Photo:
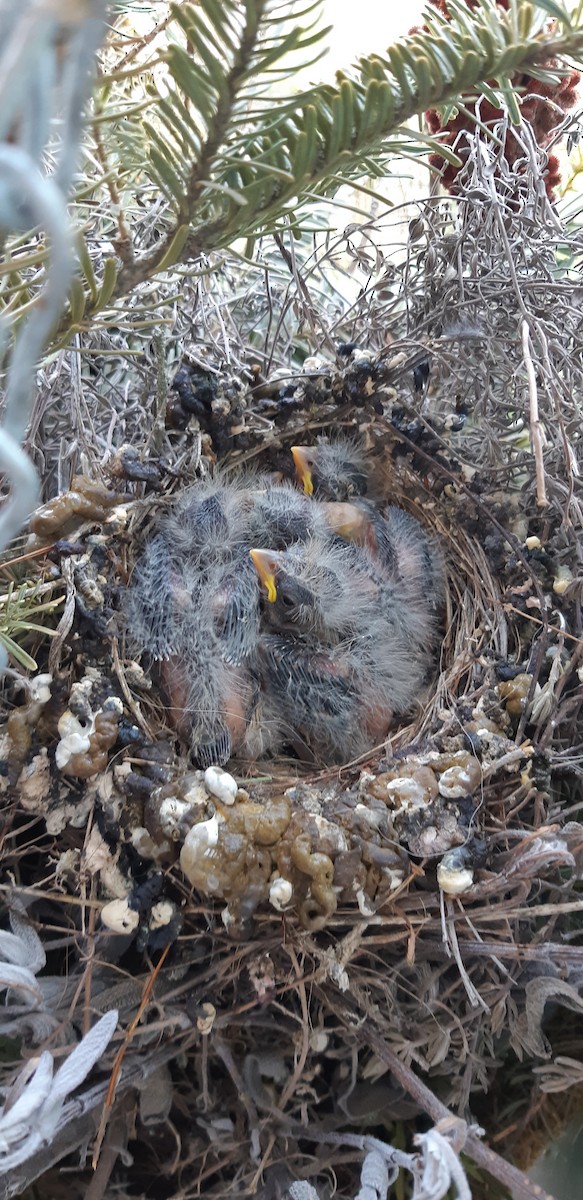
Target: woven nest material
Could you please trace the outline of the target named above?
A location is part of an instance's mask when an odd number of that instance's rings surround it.
[[[73,419],[82,477],[68,494],[48,504],[31,524],[40,547],[67,531],[50,583],[66,602],[45,663],[52,686],[7,684],[4,747],[5,896],[19,895],[50,949],[34,1019],[18,1009],[11,1036],[68,1046],[84,1012],[117,1007],[125,1030],[141,1010],[107,1114],[118,1144],[130,1147],[108,1185],[142,1196],[355,1197],[371,1136],[398,1145],[451,1113],[480,1122],[499,1152],[523,1166],[547,1119],[549,1094],[565,1093],[565,1118],[583,1099],[583,1072],[576,1032],[582,1016],[583,948],[578,944],[583,828],[578,822],[583,771],[581,580],[581,238],[563,227],[546,197],[528,140],[523,161],[511,169],[480,141],[471,141],[457,199],[435,199],[350,231],[335,246],[318,246],[288,284],[289,250],[270,270],[268,292],[231,263],[187,286],[174,326],[151,344],[158,361],[175,364],[170,392],[148,366],[94,355],[111,349],[105,335],[87,335],[94,373],[74,393],[92,408],[91,428],[61,403],[69,357],[46,369],[48,403],[33,432],[50,493],[59,467],[54,448]],[[363,761],[311,775],[293,760],[233,765],[239,788],[233,805],[216,798],[176,741],[146,671],[128,658],[117,609],[145,535],[173,494],[217,459],[280,469],[292,441],[347,430],[364,443],[387,498],[408,508],[439,537],[448,563],[448,613],[435,681],[412,718]],[[106,1084],[51,1144],[9,1175],[8,1196],[96,1133]],[[455,1148],[527,1198],[529,1183],[464,1127]],[[199,830],[195,890],[180,870],[179,851],[192,826]],[[64,753],[66,713],[90,731],[84,751]],[[338,280],[358,282],[353,302],[339,311]],[[66,1195],[83,1194],[89,1175],[75,1166]],[[201,829],[216,822],[219,848],[208,856]],[[471,1186],[476,1198],[498,1195],[485,1174]],[[293,363],[303,338],[312,358]],[[410,1159],[412,1195],[423,1194]],[[187,318],[191,328],[185,355],[179,353]],[[274,879],[288,881],[291,891],[273,892]]]

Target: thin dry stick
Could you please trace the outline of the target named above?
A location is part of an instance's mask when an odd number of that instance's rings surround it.
[[[369,1021],[356,1036],[361,1043],[369,1046],[411,1097],[415,1099],[434,1122],[455,1119],[450,1111],[414,1073],[388,1046],[382,1036],[371,1028]],[[530,1181],[522,1171],[510,1164],[483,1143],[479,1137],[468,1128],[463,1150],[475,1163],[500,1182],[509,1190],[514,1200],[555,1200],[552,1196]]]
[[[115,1101],[115,1097],[123,1062],[126,1052],[149,1001],[158,975],[163,965],[170,947],[167,945],[164,949],[157,965],[153,970],[147,982],[142,998],[135,1015],[128,1027],[122,1043],[115,1059],[105,1100],[100,1124],[93,1152],[92,1162],[93,1170],[97,1168],[102,1144],[104,1139],[110,1115]]]
[[[535,463],[536,491],[537,505],[540,508],[547,507],[547,499],[543,455],[543,436],[539,418],[537,385],[535,371],[529,347],[529,329],[527,321],[523,320],[521,324],[522,343],[524,362],[527,375],[529,391],[529,414],[532,446]]]
[[[309,1014],[305,987],[302,977],[302,971],[293,947],[289,945],[285,948],[291,959],[295,973],[302,1014],[302,1031],[301,1046],[294,1072],[290,1077],[279,1100],[278,1108],[283,1112],[288,1101],[295,1092],[303,1073],[309,1050]]]

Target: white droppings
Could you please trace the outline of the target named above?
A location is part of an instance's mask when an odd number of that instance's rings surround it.
[[[93,722],[89,726],[86,722],[82,723],[67,709],[59,719],[57,727],[60,737],[55,754],[55,761],[58,769],[62,770],[75,755],[86,752],[90,745],[90,735],[93,730]]]
[[[129,907],[127,899],[115,899],[105,904],[101,911],[101,919],[103,924],[114,933],[125,934],[132,932],[139,926],[139,913]]]
[[[219,836],[219,819],[217,813],[208,820],[201,822],[193,826],[187,833],[180,855],[180,865],[182,870],[192,886],[211,894],[219,890],[219,877],[213,869],[213,861]]]
[[[200,822],[192,827],[188,832],[185,839],[183,851],[187,846],[191,853],[200,856],[205,855],[209,849],[213,848],[217,845],[218,839],[219,823],[217,815],[215,814],[206,821]]]
[[[402,776],[389,781],[386,786],[389,800],[400,807],[407,811],[427,806],[427,796],[425,786],[412,776]]]
[[[404,883],[405,874],[402,869],[386,867],[382,869],[382,873],[389,882],[389,891],[395,891]]]
[[[458,799],[472,793],[478,785],[481,779],[481,769],[477,760],[470,759],[466,765],[457,764],[445,770],[440,776],[438,782],[438,787],[440,795],[447,799]]]
[[[362,368],[365,368],[372,365],[375,356],[369,351],[356,348],[352,351],[351,358],[352,364]],[[397,362],[398,356],[391,361]]]
[[[367,918],[375,915],[375,910],[370,901],[362,889],[358,889],[356,892],[356,897],[360,913]]]
[[[158,821],[160,829],[165,836],[171,838],[178,837],[180,824],[186,814],[190,812],[191,805],[177,797],[166,797],[160,804],[158,815]]]
[[[206,805],[208,801],[208,791],[204,785],[203,772],[196,772],[185,776],[185,784],[182,794],[182,799],[191,807]]]
[[[91,745],[91,737],[95,731],[95,715],[89,707],[86,698],[86,694],[92,683],[88,675],[75,693],[76,684],[72,686],[70,702],[77,702],[81,696],[85,702],[86,715],[79,718],[69,709],[65,710],[59,719],[57,726],[60,737],[55,753],[55,762],[58,769],[62,771],[72,758],[89,750]],[[111,696],[105,700],[97,713],[116,712],[120,718],[123,713],[123,702],[117,697]]]
[[[449,866],[444,859],[437,867],[437,881],[440,888],[446,895],[453,896],[461,895],[473,886],[474,878],[474,873],[472,869]]]
[[[290,881],[282,877],[277,876],[270,884],[269,899],[271,905],[279,912],[283,911],[289,904],[291,900],[293,892],[293,888]]]
[[[236,918],[231,912],[228,905],[221,911],[221,918],[224,925],[228,932],[236,922]]]
[[[308,356],[304,361],[302,368],[302,373],[307,374],[316,373],[324,369],[326,365],[324,360],[315,356]]]
[[[331,962],[328,967],[328,975],[332,982],[335,983],[341,992],[345,992],[349,989],[350,983],[349,977],[345,968],[338,962]]]
[[[320,837],[327,840],[337,853],[349,850],[349,844],[345,834],[341,827],[328,820],[319,813],[314,818]]]
[[[218,766],[211,766],[204,771],[204,782],[208,792],[224,804],[231,805],[234,803],[238,790],[238,786],[234,777]]]
[[[52,676],[49,672],[44,674],[39,674],[31,679],[29,684],[30,699],[41,704],[45,704],[50,700],[51,696],[50,685],[52,681]]]
[[[310,1049],[317,1054],[321,1054],[327,1049],[330,1039],[328,1033],[320,1029],[312,1031],[309,1038]]]
[[[128,524],[130,513],[130,506],[122,504],[114,507],[108,512],[104,522],[109,528],[114,527],[115,532],[121,532],[125,530]]]
[[[208,1036],[212,1030],[217,1014],[215,1006],[210,1002],[205,1002],[200,1005],[196,1022],[198,1031],[204,1036]]]
[[[172,901],[165,899],[159,901],[152,906],[150,915],[149,926],[151,930],[167,926],[171,923],[176,913],[176,907]]]
[[[560,566],[554,578],[553,587],[553,591],[555,594],[562,595],[566,592],[573,579],[572,572],[568,566]]]
[[[382,823],[386,820],[386,812],[380,809],[372,809],[363,803],[359,803],[355,806],[354,813],[359,815],[358,816],[372,827],[378,829]]]

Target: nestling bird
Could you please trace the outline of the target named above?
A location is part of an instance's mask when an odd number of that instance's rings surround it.
[[[293,446],[291,449],[297,477],[307,495],[313,495],[317,498],[333,501],[348,501],[367,494],[370,484],[370,470],[368,470],[364,453],[357,443],[347,439],[321,443],[315,447]]]
[[[416,586],[423,589],[425,601],[435,613],[442,606],[444,595],[444,571],[442,557],[436,544],[415,518],[405,511],[394,506],[380,507],[364,497],[368,487],[364,451],[352,441],[338,441],[311,447],[292,447],[296,473],[307,494],[314,494],[324,502],[329,527],[342,537],[369,549],[387,577],[408,581],[412,589]]]
[[[382,512],[364,496],[368,484],[364,456],[352,442],[340,442],[310,450],[310,463],[296,446],[293,456],[316,483],[317,498],[262,474],[223,475],[188,489],[163,518],[136,566],[127,607],[130,636],[155,659],[171,722],[200,765],[223,764],[233,753],[249,759],[291,744],[299,755],[322,762],[345,761],[371,748],[385,736],[394,716],[408,711],[424,685],[435,641],[442,588],[441,558],[421,526],[405,512],[391,507]]]
[[[332,644],[349,633],[365,630],[373,618],[379,592],[374,565],[365,551],[329,536],[322,538],[313,538],[290,547],[284,551],[251,548],[250,555],[265,592],[266,602],[264,609],[265,624],[282,632],[308,634]]]
[[[260,705],[256,659],[260,617],[260,584],[249,556],[249,546],[258,539],[283,548],[326,527],[320,508],[288,484],[275,485],[267,477],[250,475],[198,485],[187,490],[161,523],[159,531],[146,546],[135,572],[127,606],[128,626],[134,642],[146,648],[153,659],[159,661],[159,674],[171,722],[202,765],[222,764],[235,752],[261,753],[275,744],[277,721],[267,702]]]
[[[242,745],[258,699],[258,685],[255,667],[255,652],[259,621],[259,587],[253,570],[246,572],[253,586],[254,612],[250,599],[247,608],[249,614],[248,627],[244,624],[245,612],[237,628],[236,644],[245,641],[248,661],[233,663],[227,614],[231,603],[232,562],[210,564],[205,567],[173,553],[165,534],[160,533],[147,545],[142,559],[137,566],[127,606],[128,623],[132,639],[158,661],[158,673],[171,722],[201,765],[222,764]]]
[[[376,511],[375,505],[366,498],[370,482],[364,450],[355,442],[348,439],[330,442],[323,442],[314,447],[295,446],[291,448],[297,478],[306,495],[315,497],[325,509],[329,528],[342,537],[362,545],[370,544],[370,548],[374,549],[375,539],[372,527]]]
[[[211,565],[216,569],[212,586],[218,588],[215,616],[216,633],[221,640],[221,652],[226,661],[237,665],[252,656],[258,630],[259,612],[257,579],[249,561],[249,547],[258,542],[283,549],[297,541],[314,535],[327,527],[321,507],[311,502],[289,483],[275,484],[266,476],[249,474],[241,475],[189,488],[163,523],[161,534],[171,548],[174,561],[191,563],[202,576]]]
[[[403,580],[387,580],[367,548],[342,543],[330,537],[298,544],[283,552],[254,548],[250,553],[265,592],[264,615],[265,631],[258,640],[259,671],[262,687],[291,730],[325,761],[337,761],[360,754],[385,735],[395,714],[406,711],[420,691],[426,675],[435,634],[435,619],[418,593]]]

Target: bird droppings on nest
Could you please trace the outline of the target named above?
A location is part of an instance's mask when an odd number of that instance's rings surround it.
[[[545,205],[527,157],[524,177],[488,176],[482,152],[473,147],[465,167],[463,202],[433,200],[418,211],[416,236],[403,247],[402,269],[358,251],[367,273],[348,323],[321,311],[314,324],[342,337],[336,360],[328,342],[310,346],[319,363],[289,366],[289,311],[265,357],[214,317],[222,272],[195,280],[196,304],[177,318],[190,347],[169,397],[139,386],[140,405],[127,405],[131,361],[94,409],[100,440],[81,483],[53,502],[30,551],[48,550],[41,569],[64,590],[65,603],[47,653],[36,628],[27,636],[40,668],[35,679],[6,678],[1,777],[6,888],[20,888],[37,928],[48,925],[67,949],[62,971],[57,947],[34,986],[39,1006],[20,1019],[28,1050],[39,1038],[68,1037],[80,995],[96,1011],[118,1006],[123,1027],[133,1031],[125,1062],[142,1082],[171,1058],[174,1104],[151,1138],[134,1115],[140,1146],[129,1191],[145,1190],[164,1172],[169,1186],[218,1198],[256,1193],[268,1200],[311,1178],[322,1196],[328,1171],[342,1200],[358,1192],[362,1137],[413,1138],[422,1111],[435,1121],[453,1111],[483,1124],[498,1150],[524,1154],[550,1113],[548,1096],[582,1078],[578,1031],[582,949],[577,945],[583,841],[578,794],[582,771],[580,346],[583,339],[576,272],[559,278],[556,253],[581,256],[580,242]],[[389,504],[413,516],[444,550],[450,587],[434,679],[422,701],[358,762],[317,771],[292,756],[229,762],[226,779],[216,756],[198,771],[190,757],[191,729],[169,721],[156,674],[178,648],[164,620],[149,663],[123,635],[122,597],[170,512],[178,540],[184,533],[180,496],[193,485],[208,499],[225,466],[266,479],[273,490],[292,475],[291,446],[310,451],[314,504],[328,505],[327,538],[331,530],[374,558],[380,552],[377,516]],[[262,588],[247,549],[286,553],[286,543],[253,536],[219,605],[206,606],[225,649],[225,671],[245,673],[245,646],[232,620]],[[348,442],[366,449],[366,479],[356,470],[343,493],[326,482],[326,446]],[[520,326],[526,309],[546,442],[540,462],[529,443],[531,403]],[[87,776],[58,768],[59,722],[86,721],[65,767],[90,759]],[[469,1131],[465,1151],[504,1182],[510,1168]],[[174,577],[164,594],[152,573],[152,604],[191,600]],[[253,331],[272,329],[274,291],[253,307]],[[64,445],[60,397],[46,409]],[[230,315],[250,329],[245,305],[233,300]],[[453,336],[457,317],[481,336]],[[106,718],[106,743],[94,744],[101,716]],[[290,481],[300,513],[308,513],[299,487]],[[120,1160],[114,1185],[129,1189]],[[324,282],[328,251],[317,251]]]
[[[96,709],[91,704],[93,690],[100,680],[95,670],[90,668],[84,679],[72,685],[69,700],[69,707],[62,713],[57,724],[59,739],[55,752],[55,764],[58,770],[65,774],[85,779],[95,776],[107,767],[109,752],[118,740],[118,729],[123,710],[123,702],[116,696],[107,696]]]

